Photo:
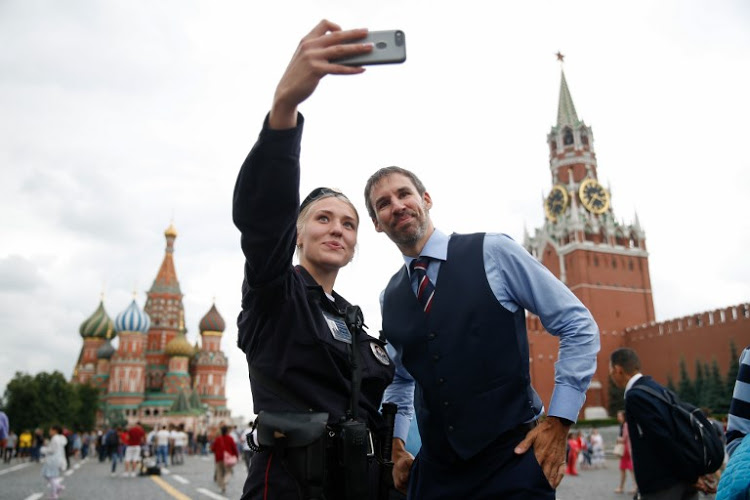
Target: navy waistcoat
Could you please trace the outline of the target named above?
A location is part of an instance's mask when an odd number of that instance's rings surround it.
[[[385,291],[383,305],[383,334],[402,355],[403,364],[416,381],[415,408],[424,450],[432,457],[456,456],[465,460],[475,455],[504,432],[532,419],[535,414],[533,408],[540,400],[530,385],[528,344],[523,307],[513,313],[504,308],[497,300],[486,277],[483,256],[484,233],[467,235],[451,235],[446,262],[442,262],[430,313],[424,313],[410,285],[408,273],[405,266],[392,277]]]

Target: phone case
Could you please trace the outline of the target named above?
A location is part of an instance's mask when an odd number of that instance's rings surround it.
[[[369,32],[366,38],[347,43],[373,43],[373,50],[369,53],[340,59],[331,61],[336,63],[354,66],[402,63],[406,60],[406,45],[404,32],[400,30],[390,30],[386,31],[373,31]]]

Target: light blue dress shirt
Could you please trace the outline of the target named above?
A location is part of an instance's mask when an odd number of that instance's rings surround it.
[[[555,384],[548,414],[570,420],[575,422],[585,399],[585,394],[596,368],[596,356],[600,348],[600,341],[598,328],[589,311],[572,292],[545,267],[511,238],[504,234],[486,233],[483,244],[484,266],[489,284],[499,303],[511,313],[521,308],[536,314],[547,331],[560,338],[558,360],[555,365]],[[393,383],[386,389],[383,400],[398,404],[399,409],[396,417],[394,436],[406,441],[410,423],[414,413],[413,401],[415,381],[403,366],[400,354],[389,343],[387,349],[396,366]],[[449,236],[436,229],[427,242],[420,255],[432,258],[427,270],[428,277],[438,289],[440,263],[447,260]],[[407,271],[414,258],[403,255]],[[412,287],[416,295],[416,280],[412,280]],[[537,417],[545,410],[540,406]],[[381,293],[381,311],[384,297]]]

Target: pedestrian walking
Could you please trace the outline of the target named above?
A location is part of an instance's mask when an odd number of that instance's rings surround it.
[[[238,451],[234,440],[228,432],[229,428],[226,426],[221,426],[221,435],[217,436],[213,442],[212,447],[215,459],[215,474],[214,478],[220,489],[221,493],[225,493],[226,489],[226,485],[231,477],[234,465],[238,462]]]
[[[33,439],[31,432],[28,430],[24,430],[19,437],[18,448],[18,457],[25,460],[29,458],[30,454],[31,447]]]
[[[117,429],[110,427],[104,435],[103,440],[106,455],[108,456],[111,462],[111,475],[114,476],[116,472],[116,467],[117,463],[120,459],[119,449],[120,441],[119,429]]]
[[[18,440],[18,436],[11,430],[7,436],[7,438],[5,441],[3,458],[4,456],[4,463],[10,463],[13,457],[14,453]]]
[[[139,421],[128,429],[128,444],[125,451],[124,471],[124,475],[127,476],[135,477],[140,469],[141,455],[141,447],[145,441],[145,433]]]
[[[167,466],[167,458],[169,450],[169,445],[170,433],[166,425],[162,425],[161,429],[158,430],[155,435],[156,447],[156,453],[157,459],[155,464]]]
[[[252,456],[254,455],[254,451],[250,447],[248,442],[248,438],[252,439],[251,435],[253,431],[253,422],[252,419],[242,433],[241,438],[241,448],[246,468],[249,474]]]
[[[0,411],[0,448],[4,451],[7,443],[6,442],[10,432],[9,420],[7,416],[4,412]]]
[[[591,464],[593,468],[601,468],[605,467],[604,442],[602,436],[597,429],[593,428],[590,436],[591,450]]]
[[[67,468],[66,452],[65,451],[68,441],[63,434],[62,426],[55,425],[50,428],[50,439],[48,445],[41,450],[45,456],[44,465],[43,463],[41,474],[46,479],[51,490],[51,499],[57,499],[60,493],[64,488],[61,475]]]

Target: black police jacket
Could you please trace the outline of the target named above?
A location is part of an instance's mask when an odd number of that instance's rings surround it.
[[[300,114],[297,127],[289,130],[269,130],[266,121],[258,139],[239,172],[233,198],[233,219],[241,234],[241,246],[246,259],[242,289],[242,310],[238,318],[238,345],[245,353],[249,366],[274,379],[316,411],[328,412],[332,423],[340,419],[350,405],[352,369],[343,312],[349,303],[334,291],[332,302],[304,268],[291,265],[296,243],[296,223],[299,207],[299,164],[300,142],[304,120]],[[378,339],[362,333],[358,345],[362,377],[359,414],[373,430],[381,426],[379,409],[383,392],[393,378],[394,366]],[[297,411],[297,407],[251,377],[251,386],[255,411]]]

